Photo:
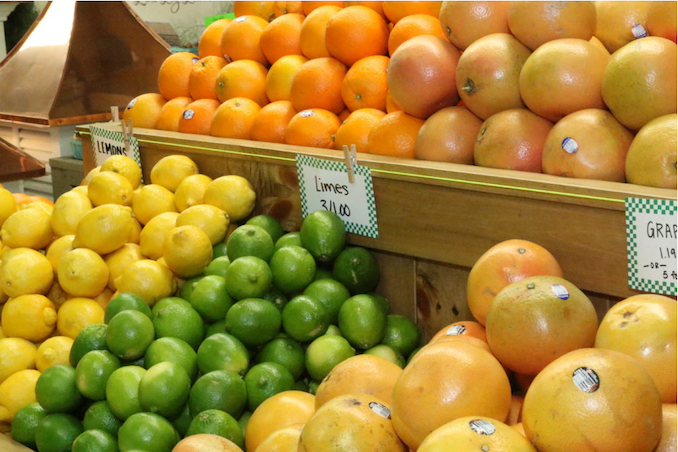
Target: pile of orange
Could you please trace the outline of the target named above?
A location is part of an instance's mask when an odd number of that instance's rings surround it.
[[[205,29],[199,44],[199,55],[183,52],[168,57],[158,72],[159,94],[145,94],[132,101],[126,111],[136,126],[223,137],[337,149],[355,143],[358,152],[552,174],[558,176],[636,183],[667,188],[676,187],[676,2],[482,2],[427,2],[409,1],[355,2],[234,2],[235,19],[220,19]],[[634,157],[626,158],[633,141]],[[648,126],[636,141],[635,133]]]

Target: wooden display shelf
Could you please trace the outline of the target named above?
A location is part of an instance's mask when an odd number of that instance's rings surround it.
[[[348,242],[376,250],[381,263],[383,280],[380,288],[389,296],[397,312],[414,315],[430,334],[452,321],[471,317],[465,302],[465,285],[469,268],[490,247],[506,239],[519,238],[539,243],[553,253],[563,268],[566,278],[590,294],[600,313],[606,312],[610,303],[636,293],[628,288],[624,201],[626,197],[676,199],[676,190],[659,189],[620,183],[571,179],[545,175],[461,165],[358,154],[359,164],[372,168],[380,236],[377,240],[351,234]],[[241,175],[251,181],[257,193],[256,213],[268,213],[280,219],[286,230],[297,230],[302,220],[295,162],[296,153],[343,161],[343,154],[337,151],[241,140],[234,140],[145,129],[134,129],[139,142],[144,176],[148,180],[150,169],[161,157],[182,153],[193,159],[204,174],[213,177],[229,174]],[[82,137],[85,173],[94,167],[87,126],[76,128]],[[119,131],[119,125],[104,123],[97,126]]]

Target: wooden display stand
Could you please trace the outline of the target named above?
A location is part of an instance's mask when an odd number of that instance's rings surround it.
[[[395,312],[415,318],[427,338],[449,323],[472,318],[466,303],[466,283],[469,269],[486,250],[504,240],[519,238],[536,242],[549,250],[563,267],[565,278],[587,292],[601,316],[614,302],[637,293],[628,288],[624,201],[627,196],[676,200],[676,190],[658,189],[627,184],[563,178],[545,175],[460,165],[358,154],[358,163],[372,168],[379,227],[379,239],[350,235],[348,242],[374,250],[380,262],[382,277],[379,290],[390,299]],[[298,230],[302,220],[295,157],[298,153],[340,161],[344,155],[338,151],[139,129],[134,130],[139,142],[144,176],[148,182],[150,169],[162,157],[173,154],[187,155],[196,162],[201,172],[213,178],[229,174],[244,176],[253,184],[257,194],[255,214],[267,213],[281,220],[286,230]],[[83,139],[85,174],[94,167],[88,128],[82,125],[77,130]],[[96,125],[120,131],[120,125],[104,123]]]

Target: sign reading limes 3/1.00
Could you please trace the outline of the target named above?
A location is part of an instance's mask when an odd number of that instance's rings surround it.
[[[114,155],[125,155],[135,160],[141,167],[139,148],[138,142],[135,136],[129,140],[129,152],[125,148],[123,133],[94,126],[90,126],[91,137],[92,141],[92,149],[94,156],[96,166],[100,166],[110,157]]]
[[[629,286],[634,289],[650,292],[676,296],[677,291],[678,270],[677,240],[678,236],[677,207],[676,201],[636,198],[626,198],[626,224]]]
[[[354,165],[354,183],[349,183],[346,164],[342,162],[336,162],[303,155],[297,155],[296,160],[300,191],[303,218],[316,210],[325,210],[334,212],[342,219],[348,232],[374,238],[379,237],[376,209],[371,172],[369,168],[361,165]]]

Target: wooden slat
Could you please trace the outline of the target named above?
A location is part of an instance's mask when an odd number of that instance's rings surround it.
[[[4,434],[0,434],[0,451],[5,452],[30,452],[32,450],[14,441],[8,436]]]
[[[391,313],[405,315],[411,318],[415,318],[415,298],[416,294],[415,277],[415,260],[412,258],[384,252],[373,252],[379,263],[381,274],[380,282],[376,292],[382,294],[390,301],[391,309]]]

